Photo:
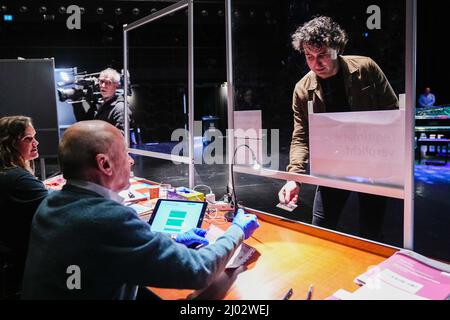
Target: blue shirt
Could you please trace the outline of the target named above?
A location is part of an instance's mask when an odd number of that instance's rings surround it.
[[[419,98],[419,105],[422,107],[428,107],[433,106],[435,102],[435,98],[434,94],[430,93],[428,94],[421,94]]]

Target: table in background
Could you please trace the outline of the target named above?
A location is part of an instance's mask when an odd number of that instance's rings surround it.
[[[450,139],[442,139],[444,138],[436,139],[425,138],[421,138],[417,140],[417,146],[419,153],[418,158],[419,164],[420,164],[422,152],[421,151],[421,146],[423,145],[427,146],[427,154],[429,151],[429,147],[431,146],[435,146],[436,148],[436,154],[438,155],[441,150],[442,153],[442,148],[445,147],[445,164],[447,164],[449,154],[448,147],[450,143]]]

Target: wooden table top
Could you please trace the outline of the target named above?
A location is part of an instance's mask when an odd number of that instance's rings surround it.
[[[256,212],[251,212],[257,214],[260,224],[254,235],[245,242],[257,250],[252,259],[244,266],[237,269],[224,271],[210,287],[200,291],[171,289],[149,288],[163,299],[189,299],[193,298],[204,299],[250,300],[273,300],[282,299],[290,288],[294,289],[291,299],[305,299],[310,285],[314,285],[312,299],[324,299],[330,296],[340,288],[352,292],[360,287],[353,282],[355,277],[364,272],[371,266],[378,264],[398,250],[398,249],[311,226],[306,224]],[[134,178],[129,181],[137,192],[148,192],[148,186],[156,183],[145,179]],[[49,188],[60,189],[66,181],[60,177],[56,177],[51,180],[46,181]],[[153,207],[157,199],[138,202],[145,206]],[[203,227],[208,228],[210,223],[216,224],[216,220],[205,219]],[[144,213],[139,216],[143,221],[148,221],[151,213]],[[228,227],[229,223],[217,225],[224,230]]]
[[[282,299],[288,290],[292,287],[293,291],[291,299],[305,299],[310,285],[314,285],[312,299],[325,299],[341,288],[351,292],[355,291],[359,286],[353,282],[354,278],[367,270],[370,266],[378,264],[394,253],[397,249],[381,245],[296,222],[268,215],[257,213],[261,227],[245,242],[257,250],[252,260],[244,266],[237,269],[224,271],[210,287],[202,291],[150,288],[154,292],[164,299],[216,299],[249,300],[273,300]],[[208,228],[208,221],[203,225]],[[227,225],[219,226],[226,229]]]

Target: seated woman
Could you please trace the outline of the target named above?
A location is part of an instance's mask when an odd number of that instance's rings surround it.
[[[7,286],[10,292],[19,293],[20,291],[28,245],[31,221],[38,206],[48,193],[43,183],[34,176],[34,160],[39,156],[37,147],[39,143],[35,138],[35,131],[30,118],[22,116],[9,116],[0,118],[0,236],[0,243],[3,247],[3,251],[8,252],[8,261],[12,267],[6,278],[8,282]]]

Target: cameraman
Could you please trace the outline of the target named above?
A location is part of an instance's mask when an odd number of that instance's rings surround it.
[[[108,68],[100,72],[99,79],[99,86],[101,95],[103,99],[102,103],[88,102],[89,106],[88,110],[85,109],[82,102],[73,103],[74,114],[77,121],[89,120],[93,120],[93,119],[106,121],[116,127],[124,133],[124,120],[125,116],[124,99],[123,95],[116,94],[116,89],[120,88],[120,74],[115,70],[111,68]],[[128,120],[130,120],[131,111],[128,108]]]

